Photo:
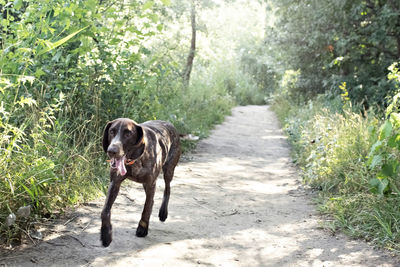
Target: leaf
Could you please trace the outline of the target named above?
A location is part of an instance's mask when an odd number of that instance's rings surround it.
[[[159,18],[158,19],[158,15],[156,14],[150,14],[148,17],[153,21],[151,22],[157,23]]]
[[[20,10],[22,6],[23,2],[22,0],[15,0],[14,3],[14,9],[16,10]]]
[[[18,183],[23,187],[30,197],[31,197],[32,201],[34,201],[35,197],[33,192],[25,185],[21,182],[19,181]]]
[[[8,79],[0,77],[0,92],[2,92],[3,93],[5,89],[6,89],[13,86],[13,83]]]
[[[388,120],[387,119],[383,125],[382,125],[380,129],[379,140],[381,140],[385,139],[390,136],[390,135],[392,131],[392,123]]]
[[[60,49],[59,52],[58,50],[54,56],[53,56],[52,60],[56,62],[58,62],[62,55],[62,51]]]
[[[400,127],[400,114],[398,113],[391,113],[390,118],[390,119],[392,123],[395,127]]]
[[[378,188],[378,193],[382,195],[388,187],[389,183],[388,179],[384,178],[386,179],[382,179],[378,180],[380,181]]]
[[[376,193],[378,192],[379,180],[380,179],[374,178],[373,178],[369,180],[369,185],[370,185],[369,189],[372,193]]]
[[[399,136],[398,135],[394,135],[390,137],[387,143],[389,147],[393,148],[397,147],[398,143],[397,145],[396,139],[397,140]]]
[[[44,50],[43,50],[37,55],[39,56],[52,50],[65,43],[79,33],[85,29],[89,27],[89,25],[85,27],[63,38],[54,43],[49,42],[48,46],[50,46]]]
[[[29,107],[34,106],[36,106],[37,105],[35,100],[34,99],[29,97],[27,98],[26,98],[23,96],[21,96],[19,101],[17,103],[22,107],[24,107],[26,105],[31,106]]]
[[[161,0],[161,1],[164,5],[169,6],[171,5],[171,1],[169,0]]]
[[[387,117],[392,113],[394,108],[397,106],[397,102],[400,96],[400,93],[397,93],[392,99],[391,104],[387,107],[386,112],[386,117]],[[390,77],[389,78],[390,80]]]
[[[24,75],[20,75],[17,80],[23,84],[24,84],[28,81],[32,85],[35,79],[35,77],[33,76]]]
[[[381,169],[380,173],[382,176],[383,177],[389,177],[393,176],[394,172],[394,170],[396,166],[395,162],[391,162],[391,163],[384,164],[382,167],[382,171]]]
[[[373,157],[370,164],[369,165],[371,169],[373,169],[377,166],[381,164],[383,159],[381,155],[377,155],[373,156]]]
[[[369,184],[370,186],[369,190],[374,193],[379,193],[377,194],[383,195],[383,194],[388,187],[389,183],[388,179],[384,178],[384,179],[373,178],[369,180]]]
[[[383,143],[381,142],[383,141],[377,140],[377,142],[375,142],[372,146],[370,150],[370,154],[372,155],[379,150]]]
[[[39,79],[41,76],[45,74],[45,73],[42,69],[38,68],[35,73],[35,77]]]
[[[142,7],[143,10],[151,9],[153,7],[154,3],[153,1],[147,1]]]
[[[400,150],[400,134],[396,136],[395,140],[397,147],[398,150]]]

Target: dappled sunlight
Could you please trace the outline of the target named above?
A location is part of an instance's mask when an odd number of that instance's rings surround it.
[[[34,0],[0,0],[0,163],[0,250],[0,266],[347,266],[400,266],[400,260],[393,260],[384,253],[371,250],[365,242],[354,242],[337,234],[341,229],[399,253],[400,245],[396,187],[398,180],[400,137],[399,89],[400,85],[400,0],[375,1],[183,0],[124,0],[120,1]],[[108,142],[116,130],[107,126],[118,118],[129,118],[138,122],[138,126],[116,132],[127,152],[111,158],[111,171],[106,159],[111,152]],[[311,199],[318,194],[322,212],[333,216],[325,232]],[[163,121],[139,131],[153,120]],[[166,121],[170,123],[167,131],[158,127]],[[108,196],[95,200],[103,192]]]
[[[256,193],[269,194],[279,194],[286,193],[287,189],[283,187],[279,186],[272,186],[264,183],[253,181],[249,181],[245,183],[239,183],[241,190],[243,190]]]
[[[100,214],[104,199],[99,202],[89,203],[77,210],[71,221],[59,227],[32,251],[30,257],[36,259],[44,251],[49,255],[55,254],[59,257],[46,261],[50,265],[61,262],[75,264],[78,259],[81,265],[100,266],[161,266],[165,265],[184,266],[202,265],[243,266],[337,266],[374,260],[374,252],[367,247],[344,238],[336,239],[320,230],[318,219],[306,196],[310,193],[303,188],[289,157],[289,149],[284,139],[262,138],[269,135],[274,136],[280,133],[256,132],[248,125],[249,132],[243,135],[234,119],[230,117],[224,127],[217,130],[216,134],[199,143],[198,150],[188,156],[192,160],[184,160],[177,166],[172,184],[168,218],[165,222],[159,222],[158,215],[164,186],[162,176],[158,179],[152,215],[150,219],[149,234],[144,238],[138,238],[135,234],[142,210],[145,196],[141,185],[128,181],[118,196],[111,212],[113,240],[110,246],[106,248],[102,247],[99,238]],[[275,120],[265,107],[254,109],[247,107],[239,107],[234,110],[234,114],[247,109],[271,116],[270,120]],[[272,124],[264,121],[263,126],[267,130]],[[224,130],[229,131],[229,138],[224,139]]]
[[[263,132],[267,135],[262,135],[261,138],[262,139],[266,140],[271,139],[275,139],[286,140],[287,138],[287,136],[281,131],[277,132],[276,130],[264,130]]]
[[[97,257],[91,264],[95,266],[100,266],[108,261],[123,264],[127,263],[136,265],[144,262],[148,264],[160,266],[167,262],[172,262],[183,265],[202,264],[206,265],[218,262],[228,266],[258,265],[261,263],[265,266],[321,266],[334,266],[335,262],[358,262],[363,261],[363,257],[373,257],[368,250],[355,247],[353,241],[343,241],[333,244],[328,244],[330,238],[326,237],[319,241],[323,246],[316,245],[315,236],[311,230],[301,231],[304,227],[303,223],[292,222],[278,225],[271,224],[269,225],[263,224],[231,232],[224,232],[224,229],[220,234],[201,236],[205,229],[199,229],[199,233],[191,238],[178,240],[171,242],[166,238],[165,242],[155,243],[148,246],[136,243],[137,247],[135,251],[123,251],[113,250],[104,255]],[[254,244],[264,244],[256,249],[252,248]],[[294,229],[289,232],[285,229]]]

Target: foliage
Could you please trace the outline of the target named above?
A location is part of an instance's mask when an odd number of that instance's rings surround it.
[[[371,240],[380,245],[398,250],[400,238],[398,219],[400,215],[399,202],[400,117],[399,112],[399,71],[396,62],[400,56],[400,2],[390,0],[376,1],[358,0],[310,1],[271,0],[267,2],[267,24],[264,41],[258,48],[261,58],[257,67],[265,65],[269,71],[257,75],[261,76],[273,73],[276,88],[271,93],[272,106],[285,128],[293,147],[293,157],[301,169],[305,182],[321,192],[319,201],[321,210],[336,218],[330,226],[334,231],[341,229],[353,236]]]
[[[106,189],[107,177],[107,166],[100,142],[105,123],[117,117],[130,117],[139,122],[152,119],[168,120],[175,124],[181,134],[193,134],[204,138],[215,123],[220,123],[235,103],[263,103],[264,95],[249,75],[243,71],[235,51],[225,60],[225,48],[226,44],[239,47],[247,44],[246,40],[221,39],[225,44],[212,45],[211,36],[218,36],[217,25],[203,19],[207,13],[219,12],[229,4],[222,2],[220,7],[211,1],[199,1],[199,46],[194,64],[190,86],[184,89],[180,78],[189,46],[190,34],[190,25],[186,23],[190,13],[189,7],[178,0],[140,1],[23,0],[11,1],[0,0],[0,161],[3,167],[0,171],[0,240],[8,242],[33,226],[28,222],[42,216],[52,216],[67,207],[94,197]],[[28,205],[32,211],[29,218],[18,217],[17,209]],[[17,214],[16,224],[7,225],[7,217],[13,213]],[[245,5],[248,1],[237,1],[236,9]],[[186,148],[193,145],[185,143]]]
[[[394,97],[386,111],[386,116],[383,121],[371,111],[360,114],[354,111],[359,109],[347,104],[346,84],[342,83],[340,87],[342,94],[333,99],[325,94],[319,96],[313,100],[309,100],[307,104],[295,103],[289,98],[279,94],[275,95],[273,107],[284,125],[293,147],[293,157],[301,170],[305,181],[320,192],[320,210],[334,217],[334,221],[325,225],[333,231],[342,230],[354,237],[363,238],[373,242],[378,245],[399,251],[400,231],[400,225],[398,219],[400,215],[399,202],[399,163],[400,155],[399,151],[398,94]],[[398,79],[398,70],[395,64],[390,68],[389,79]]]
[[[119,115],[137,115],[141,112],[125,112],[126,102],[139,93],[139,88],[144,88],[145,83],[154,84],[155,71],[148,71],[145,75],[141,73],[149,69],[149,59],[145,60],[141,58],[142,51],[138,41],[152,35],[156,19],[139,29],[126,16],[136,11],[141,21],[150,20],[154,17],[138,4],[132,2],[127,10],[124,5],[99,5],[94,1],[18,1],[0,2],[1,13],[0,94],[1,109],[0,126],[2,130],[0,136],[0,160],[2,164],[0,187],[0,232],[9,234],[21,230],[23,225],[8,226],[5,222],[5,218],[20,207],[29,205],[33,215],[49,216],[54,212],[97,195],[100,189],[104,189],[105,178],[106,174],[104,161],[99,144],[102,127],[106,121]],[[136,91],[124,92],[128,88],[133,88],[134,77],[139,87]],[[138,51],[128,51],[127,44],[138,47]],[[140,99],[147,103],[151,92]],[[121,101],[117,99],[123,95],[128,98]],[[107,20],[114,23],[106,25]]]
[[[399,194],[399,181],[400,177],[398,175],[400,168],[399,160],[400,156],[400,116],[398,104],[398,99],[400,96],[400,92],[393,97],[392,101],[386,110],[386,118],[378,130],[374,127],[373,131],[377,140],[371,147],[369,155],[369,167],[372,169],[376,169],[379,171],[376,177],[375,177],[369,181],[373,191],[382,194],[392,192]],[[399,73],[397,68],[397,64],[393,64],[390,68],[391,72],[388,76],[389,80],[397,80],[400,85]]]
[[[260,47],[264,52],[264,60],[270,69],[275,72],[278,79],[288,70],[294,70],[300,72],[296,85],[291,89],[295,92],[291,95],[295,99],[300,94],[305,101],[321,93],[326,93],[333,98],[340,93],[338,86],[343,82],[347,83],[348,96],[355,105],[362,104],[363,108],[386,105],[386,97],[394,95],[396,90],[392,83],[386,79],[387,69],[392,63],[400,57],[400,31],[399,22],[400,2],[391,0],[377,1],[356,0],[314,1],[309,0],[301,1],[272,1],[266,1],[269,8],[267,18],[271,20],[266,29],[264,46]]]

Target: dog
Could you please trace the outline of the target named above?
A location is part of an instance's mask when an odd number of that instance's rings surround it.
[[[122,182],[126,179],[128,179],[142,184],[145,191],[146,197],[143,211],[136,232],[136,236],[141,237],[145,237],[148,233],[149,221],[152,210],[157,178],[162,169],[163,172],[165,187],[162,204],[159,213],[159,219],[163,222],[168,218],[168,205],[170,194],[170,184],[173,177],[175,168],[179,160],[181,154],[179,134],[171,123],[159,120],[149,121],[139,124],[132,120],[127,118],[119,118],[108,123],[105,128],[102,142],[103,148],[110,159],[110,182],[106,199],[101,215],[102,224],[101,229],[101,239],[103,247],[108,247],[112,241],[111,208],[117,196]]]

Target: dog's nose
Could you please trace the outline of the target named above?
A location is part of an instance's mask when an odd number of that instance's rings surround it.
[[[109,146],[107,150],[108,155],[111,157],[113,157],[117,156],[118,152],[119,152],[118,147],[114,146]]]

